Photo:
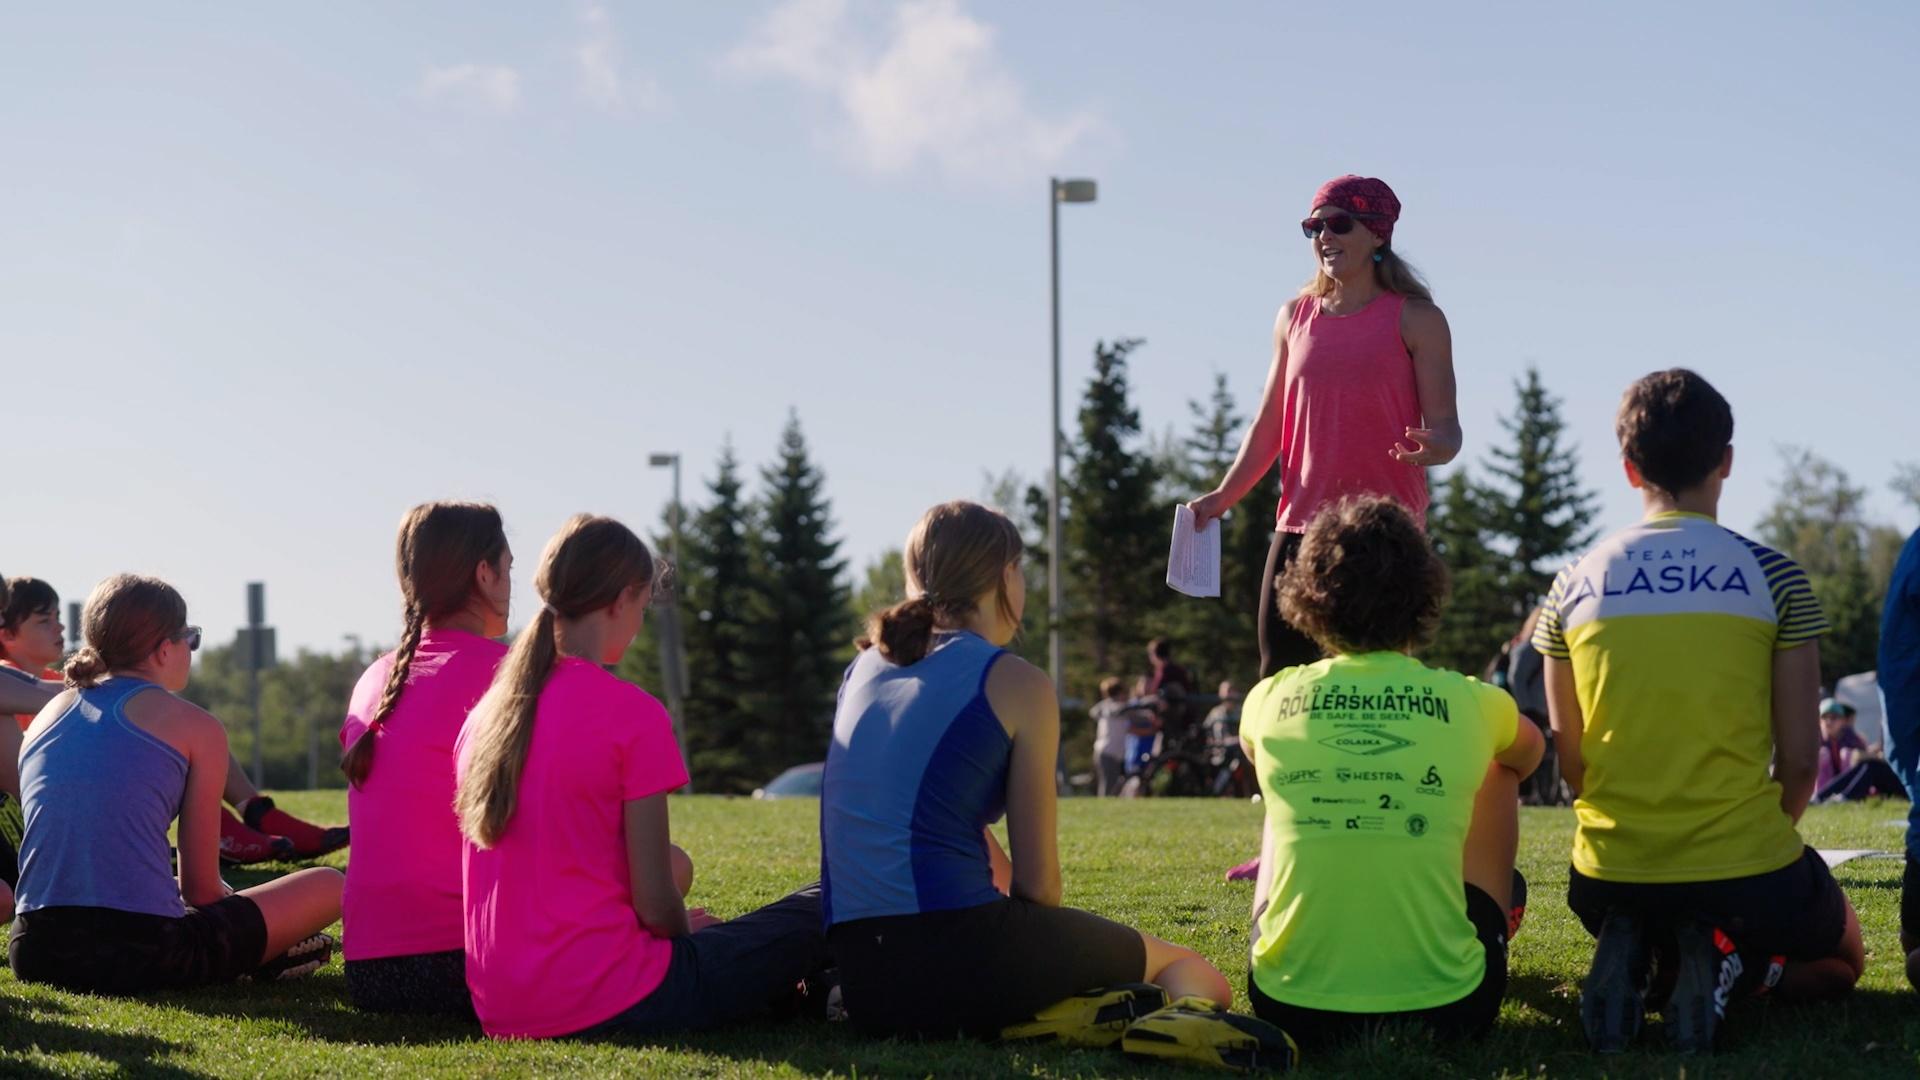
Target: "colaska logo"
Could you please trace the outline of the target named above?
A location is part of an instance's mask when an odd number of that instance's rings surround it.
[[[1612,571],[1603,572],[1597,589],[1592,576],[1583,576],[1568,606],[1574,606],[1583,600],[1597,596],[1623,596],[1637,593],[1656,594],[1693,593],[1703,591],[1718,593],[1736,592],[1751,596],[1752,592],[1742,569],[1736,566],[1725,570],[1714,563],[1704,567],[1669,565],[1651,573],[1645,568],[1635,568],[1624,582],[1616,579]]]
[[[1366,727],[1346,730],[1319,740],[1320,744],[1343,752],[1359,756],[1373,756],[1411,745],[1410,741],[1378,728]]]
[[[1276,786],[1285,786],[1302,783],[1320,783],[1323,779],[1323,770],[1316,768],[1308,768],[1284,771],[1270,775],[1269,782]]]
[[[1404,782],[1404,777],[1396,771],[1388,770],[1353,770],[1338,767],[1335,771],[1336,780],[1342,783],[1353,782],[1377,782],[1381,781]]]

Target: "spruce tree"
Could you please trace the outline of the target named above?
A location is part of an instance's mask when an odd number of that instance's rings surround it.
[[[1453,589],[1433,642],[1423,651],[1423,658],[1435,665],[1476,675],[1518,629],[1526,611],[1512,590],[1513,560],[1489,544],[1492,527],[1489,510],[1500,505],[1482,486],[1474,482],[1463,467],[1448,474],[1430,505],[1427,518],[1428,536],[1449,572]]]
[[[821,760],[826,752],[839,679],[851,654],[852,629],[838,541],[831,536],[832,522],[822,474],[812,463],[797,415],[789,416],[776,462],[762,470],[762,488],[755,516],[757,528],[749,538],[750,586],[745,592],[744,624],[738,663],[744,745],[749,763],[768,777],[795,764]]]
[[[1095,372],[1087,385],[1078,415],[1079,433],[1073,448],[1073,470],[1065,491],[1069,512],[1063,525],[1066,567],[1070,583],[1064,616],[1075,637],[1083,640],[1091,665],[1091,679],[1117,670],[1154,632],[1150,617],[1163,605],[1165,589],[1159,568],[1164,566],[1171,510],[1155,503],[1158,470],[1142,445],[1139,411],[1130,403],[1126,357],[1143,342],[1126,339],[1095,346]],[[1059,688],[1068,696],[1090,697],[1091,684]]]
[[[1590,544],[1597,533],[1591,527],[1596,511],[1596,495],[1580,485],[1578,452],[1562,443],[1566,425],[1560,414],[1561,402],[1545,389],[1536,366],[1529,365],[1523,378],[1515,382],[1517,400],[1513,414],[1500,422],[1512,441],[1510,447],[1494,446],[1486,470],[1504,486],[1488,493],[1499,501],[1488,526],[1508,549],[1514,565],[1509,587],[1517,607],[1523,612],[1542,599],[1559,567]]]
[[[737,459],[730,440],[723,447],[715,476],[708,484],[708,502],[684,527],[685,554],[679,576],[689,678],[686,733],[696,789],[705,792],[748,791],[768,778],[747,758],[744,734],[747,721],[739,705],[752,578],[749,538],[752,531],[751,510],[743,500]]]

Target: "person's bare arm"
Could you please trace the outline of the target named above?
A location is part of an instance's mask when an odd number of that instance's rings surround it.
[[[1495,754],[1495,762],[1514,773],[1518,779],[1524,780],[1535,771],[1544,757],[1545,741],[1534,721],[1523,715],[1517,717],[1515,738],[1509,746]]]
[[[36,714],[63,689],[61,684],[37,679],[28,680],[9,677],[0,677],[0,714]]]
[[[156,722],[157,733],[177,749],[184,745],[188,768],[177,833],[177,871],[181,895],[187,904],[198,907],[217,902],[230,893],[219,872],[220,807],[228,760],[228,745],[224,729],[212,715],[169,694],[162,704],[165,715]],[[143,696],[158,697],[149,691]]]
[[[990,828],[984,831],[989,856],[990,870],[993,887],[1003,895],[1009,895],[1012,882],[1012,862]]]
[[[628,856],[631,902],[640,924],[657,937],[679,937],[690,933],[692,928],[682,894],[673,874],[667,797],[664,792],[623,803],[623,833]]]
[[[1584,728],[1584,719],[1575,688],[1574,674],[1571,662],[1550,656],[1543,656],[1544,677],[1550,720],[1562,778],[1574,796],[1579,796],[1583,791],[1584,767],[1581,745]]]
[[[986,683],[987,698],[1011,736],[1013,743],[1007,788],[1007,823],[1011,853],[1010,894],[1046,906],[1059,906],[1063,893],[1057,846],[1057,797],[1054,774],[1059,742],[1059,712],[1055,688],[1044,672],[1016,656],[1004,655],[995,663]]]
[[[1389,452],[1399,462],[1426,467],[1443,465],[1454,459],[1462,448],[1463,434],[1458,420],[1456,382],[1453,366],[1450,328],[1442,311],[1429,301],[1409,299],[1402,309],[1402,334],[1412,359],[1423,427],[1406,429],[1405,437],[1411,448],[1396,442]]]
[[[1773,776],[1781,786],[1781,807],[1797,824],[1813,796],[1817,777],[1820,740],[1818,721],[1820,674],[1818,641],[1809,642],[1774,652],[1772,672],[1772,729],[1775,747]]]
[[[1197,529],[1225,513],[1244,497],[1271,467],[1278,455],[1284,415],[1283,391],[1287,361],[1286,332],[1298,302],[1297,298],[1287,301],[1278,314],[1273,330],[1272,360],[1258,409],[1233,462],[1215,490],[1188,503]]]

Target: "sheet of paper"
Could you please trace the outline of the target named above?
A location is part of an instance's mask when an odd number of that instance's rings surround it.
[[[1184,504],[1176,507],[1166,578],[1167,584],[1178,592],[1195,597],[1217,597],[1221,595],[1220,567],[1221,551],[1221,535],[1219,519],[1210,520],[1204,530],[1195,531],[1193,512]]]
[[[1830,868],[1837,867],[1847,862],[1864,858],[1898,858],[1902,857],[1899,853],[1866,849],[1819,849],[1819,854]]]

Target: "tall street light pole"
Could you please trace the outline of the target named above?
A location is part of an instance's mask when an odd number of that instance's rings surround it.
[[[1064,694],[1064,668],[1060,627],[1063,609],[1061,575],[1063,552],[1061,534],[1061,471],[1063,451],[1060,343],[1059,254],[1059,208],[1062,203],[1090,203],[1096,200],[1097,188],[1094,180],[1049,178],[1051,273],[1052,370],[1052,464],[1049,507],[1048,612],[1049,670],[1058,694]]]
[[[683,548],[682,544],[681,459],[679,453],[656,453],[649,456],[650,467],[670,467],[672,471],[672,500],[669,513],[671,542],[670,562],[673,566],[676,580],[672,589],[667,590],[657,611],[657,621],[659,625],[663,675],[674,734],[684,763],[687,753],[684,710],[687,677],[678,596],[678,577]],[[691,781],[685,790],[692,791]]]

